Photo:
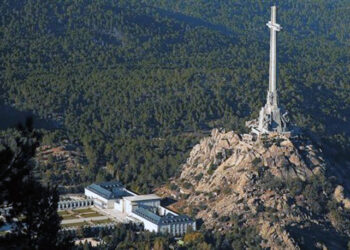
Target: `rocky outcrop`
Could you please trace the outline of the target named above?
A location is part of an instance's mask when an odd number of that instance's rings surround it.
[[[350,209],[350,200],[349,198],[345,198],[344,193],[344,187],[343,187],[340,185],[338,185],[335,190],[334,193],[334,197],[336,201],[343,204],[345,209]]]
[[[324,180],[327,165],[320,150],[315,148],[309,141],[300,137],[294,138],[276,134],[254,140],[251,135],[241,135],[232,131],[226,132],[222,130],[214,129],[209,137],[203,139],[193,148],[187,161],[182,167],[182,171],[180,177],[172,181],[173,185],[178,188],[170,192],[177,199],[186,198],[186,202],[179,202],[179,208],[187,212],[196,211],[195,216],[202,219],[207,227],[220,231],[230,230],[231,224],[229,217],[238,216],[243,224],[256,227],[264,241],[261,246],[273,249],[299,249],[299,244],[291,234],[295,228],[302,228],[306,221],[327,231],[327,215],[315,217],[315,212],[319,208],[312,203],[313,195],[312,186],[305,188],[306,184],[316,179]],[[324,199],[335,200],[347,207],[348,203],[341,188],[337,188],[333,194],[328,195],[324,190],[322,194]],[[324,244],[321,239],[315,246]],[[303,187],[307,191],[300,191]]]
[[[185,179],[196,186],[196,191],[208,192],[213,190],[219,185],[229,185],[235,183],[235,190],[242,192],[248,181],[259,174],[259,169],[270,172],[274,176],[285,180],[293,178],[297,178],[304,180],[325,171],[325,164],[322,157],[318,156],[317,151],[312,145],[297,145],[288,138],[282,136],[256,141],[249,140],[231,131],[227,133],[214,128],[210,137],[205,138],[197,145],[192,150],[186,164],[184,165],[180,179]],[[199,176],[202,176],[199,181]]]

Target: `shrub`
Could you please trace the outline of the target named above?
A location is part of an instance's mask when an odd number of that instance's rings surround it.
[[[297,179],[287,180],[287,186],[289,190],[291,195],[293,196],[300,195],[302,192],[304,188],[304,184],[301,180]]]
[[[207,205],[203,203],[200,203],[199,205],[199,209],[202,210],[206,210],[207,209]]]
[[[194,178],[196,181],[200,181],[202,179],[203,175],[203,173],[199,173],[199,174],[194,177]]]
[[[188,199],[190,195],[191,194],[181,194],[181,198],[184,199]]]
[[[219,218],[219,221],[222,222],[226,222],[230,221],[230,217],[228,216],[223,216]]]
[[[281,179],[274,176],[270,174],[266,174],[263,179],[263,184],[264,188],[273,190],[277,191],[283,189],[284,187],[284,183]]]
[[[188,182],[185,182],[183,185],[184,188],[189,189],[192,187],[192,184]]]
[[[221,160],[224,158],[222,152],[218,152],[216,155],[217,160],[218,159]]]
[[[261,161],[261,159],[259,158],[255,158],[252,162],[252,163],[254,167],[258,167],[260,165]]]
[[[212,175],[217,168],[217,165],[213,164],[214,165],[211,165],[207,172],[209,175]]]
[[[200,232],[196,231],[198,232],[193,232],[187,233],[185,234],[184,239],[185,244],[187,244],[197,242],[203,242],[204,240],[204,235]]]
[[[171,183],[170,185],[170,189],[173,190],[177,190],[178,188],[178,187],[175,183]]]
[[[227,195],[232,194],[232,190],[231,187],[225,187],[223,191],[224,194]]]
[[[233,150],[231,149],[225,149],[225,153],[227,158],[228,158],[233,154]]]
[[[337,203],[337,201],[333,199],[329,201],[328,201],[327,205],[327,209],[330,211],[331,210],[336,210],[338,206]]]
[[[195,217],[198,213],[200,211],[199,208],[195,207],[196,208],[192,208],[190,212],[191,216],[191,217]]]

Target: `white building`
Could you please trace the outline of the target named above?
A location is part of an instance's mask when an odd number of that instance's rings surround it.
[[[92,184],[85,188],[85,194],[88,198],[92,198],[94,201],[94,205],[100,208],[114,208],[114,204],[115,202],[123,197],[136,195],[135,193],[131,192],[124,188],[124,187],[120,182],[114,181],[112,182],[107,182],[96,184]]]
[[[96,184],[92,184],[85,188],[85,195],[94,201],[94,205],[102,209],[114,209],[129,216],[134,218],[143,223],[145,229],[153,232],[168,233],[174,235],[182,235],[186,233],[189,228],[196,231],[196,225],[194,220],[185,215],[179,215],[161,206],[160,202],[161,198],[154,194],[142,195],[138,195],[128,190],[119,182],[114,181]]]

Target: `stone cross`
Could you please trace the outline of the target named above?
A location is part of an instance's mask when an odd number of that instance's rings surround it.
[[[272,105],[277,107],[278,105],[277,97],[276,80],[276,32],[281,30],[282,29],[280,25],[276,23],[276,6],[272,6],[271,9],[271,21],[270,21],[266,24],[270,29],[270,58],[269,79],[269,96],[268,98]]]
[[[254,121],[247,126],[252,127],[252,132],[259,135],[272,132],[283,133],[289,133],[287,129],[288,118],[287,117],[287,113],[281,114],[281,110],[278,105],[278,96],[276,83],[277,81],[277,67],[276,52],[277,54],[276,44],[277,32],[282,29],[280,25],[276,22],[276,6],[271,6],[271,20],[266,24],[270,29],[270,56],[269,79],[269,87],[267,95],[267,101],[265,105],[261,110],[259,114],[259,118],[256,122]]]

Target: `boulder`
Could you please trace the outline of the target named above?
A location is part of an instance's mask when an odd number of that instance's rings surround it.
[[[335,188],[334,195],[334,197],[337,202],[341,203],[344,199],[344,190],[343,186],[339,185]]]

